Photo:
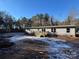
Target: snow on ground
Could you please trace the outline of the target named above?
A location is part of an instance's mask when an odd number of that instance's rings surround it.
[[[13,37],[10,38],[8,38],[11,39],[12,42],[15,42],[20,40],[22,40],[24,39],[27,40],[27,39],[31,39],[31,40],[39,40],[46,42],[50,45],[48,46],[47,50],[48,50],[49,53],[50,59],[69,59],[76,56],[75,56],[77,52],[74,51],[74,52],[72,51],[73,49],[72,46],[66,42],[65,40],[57,39],[56,38],[47,38],[47,37],[41,37],[41,38],[40,37],[34,37],[34,36],[26,36],[26,35],[14,35]],[[68,55],[68,53],[72,53],[72,54]],[[63,49],[66,49],[64,52]],[[67,52],[67,54],[65,53],[65,51]],[[67,52],[68,50],[69,52]],[[74,55],[73,53],[75,53]],[[67,50],[67,51],[66,50]]]
[[[16,35],[10,38],[12,42],[13,40],[13,42],[16,41],[24,39],[28,39],[37,40],[45,40],[43,39],[47,40],[45,39],[56,41],[61,41],[65,42],[67,40],[63,40],[54,38],[42,37],[29,36],[23,35]]]
[[[11,42],[14,42],[25,39],[25,40],[29,39],[34,40],[39,40],[49,43],[50,45],[51,46],[60,48],[61,47],[65,47],[69,48],[70,46],[63,42],[67,42],[64,40],[54,38],[42,37],[29,36],[24,35],[20,34],[18,35],[17,33],[16,35],[10,38],[9,38]]]

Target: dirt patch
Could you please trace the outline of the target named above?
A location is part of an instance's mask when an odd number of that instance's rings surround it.
[[[0,57],[1,59],[48,59],[49,57],[48,57],[48,51],[47,52],[43,45],[40,45],[41,43],[37,43],[38,45],[36,45],[36,43],[34,44],[34,42],[29,42],[29,41],[26,42],[25,40],[22,44],[22,41],[21,42],[16,42],[17,44],[13,46],[8,48],[2,48],[0,49]],[[28,43],[27,42],[28,42]]]
[[[28,49],[15,48],[14,47],[12,48],[4,49],[0,49],[0,58],[3,59],[48,59],[48,55],[47,51],[39,51]]]
[[[77,39],[77,37],[65,36],[59,36],[55,38],[66,40],[69,41],[73,41],[73,40]]]
[[[54,38],[65,40],[70,43],[73,44],[74,49],[75,48],[79,48],[79,37],[75,37],[65,36],[59,36]]]

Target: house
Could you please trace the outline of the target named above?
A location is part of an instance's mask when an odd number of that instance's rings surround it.
[[[26,27],[26,30],[28,30],[32,32],[50,32],[50,33],[62,36],[66,35],[67,36],[76,36],[76,33],[78,33],[78,29],[76,28],[79,28],[78,26],[74,25],[62,25],[58,26],[46,26],[34,27]]]

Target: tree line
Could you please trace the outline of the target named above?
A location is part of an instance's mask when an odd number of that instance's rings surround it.
[[[68,16],[65,20],[61,22],[57,20],[53,17],[49,16],[49,14],[45,13],[46,14],[41,13],[34,16],[31,17],[33,18],[22,17],[18,19],[17,19],[10,15],[6,12],[4,11],[0,11],[0,26],[5,26],[7,31],[8,29],[9,31],[14,28],[22,28],[36,26],[49,26],[62,25],[79,25],[79,18],[76,18],[75,14],[73,12],[69,15]]]

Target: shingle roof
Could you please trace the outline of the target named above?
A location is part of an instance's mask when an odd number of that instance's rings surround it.
[[[73,25],[60,25],[56,26],[45,26],[33,27],[25,27],[28,28],[35,28],[33,29],[37,28],[35,29],[39,28],[37,29],[42,28],[64,28],[68,27],[72,28],[79,27],[79,26]]]

